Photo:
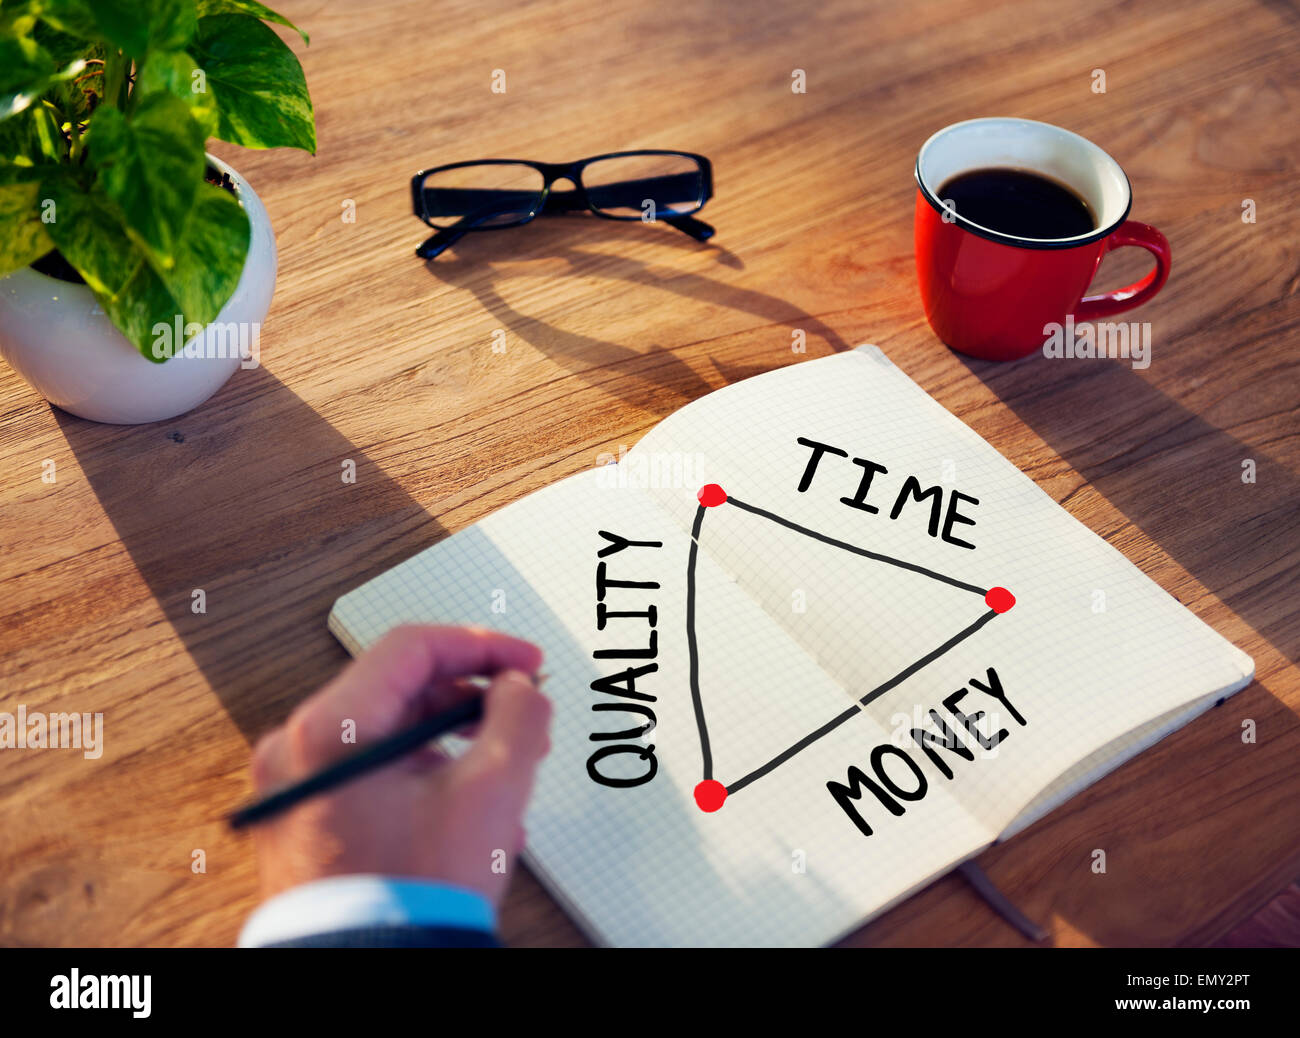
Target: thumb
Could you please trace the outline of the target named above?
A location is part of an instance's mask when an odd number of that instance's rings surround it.
[[[495,675],[484,695],[484,712],[477,736],[463,758],[466,762],[495,763],[512,773],[530,775],[550,748],[549,729],[552,710],[550,701],[538,689],[532,678],[522,671],[510,669]]]

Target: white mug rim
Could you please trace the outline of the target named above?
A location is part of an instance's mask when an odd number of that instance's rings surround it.
[[[965,120],[947,125],[934,133],[923,144],[918,152],[914,170],[915,179],[923,197],[945,219],[982,238],[1017,247],[1039,249],[1054,249],[1073,248],[1094,243],[1107,237],[1118,229],[1128,217],[1132,204],[1132,189],[1126,173],[1116,160],[1091,140],[1055,124],[1015,117],[997,116]],[[978,224],[942,203],[937,196],[938,184],[932,190],[923,177],[921,171],[927,150],[952,132],[980,124],[1014,124],[1048,132],[1073,140],[1117,173],[1124,186],[1123,204],[1118,215],[1099,227],[1085,234],[1064,238],[1029,238],[1008,234]],[[1026,169],[1036,172],[1031,165],[1026,165]]]

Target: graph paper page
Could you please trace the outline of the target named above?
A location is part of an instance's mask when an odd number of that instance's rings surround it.
[[[582,473],[518,501],[338,600],[330,626],[354,653],[400,622],[480,623],[542,644],[555,711],[552,753],[542,767],[528,820],[530,862],[596,938],[610,944],[818,944],[827,942],[1051,807],[1250,678],[1251,661],[1186,611],[870,347],[758,376],[710,395],[665,420],[617,465]],[[696,793],[706,780],[727,790],[721,808],[703,811]],[[607,683],[626,668],[636,669],[635,696]]]
[[[706,552],[854,698],[868,696],[982,618],[988,622],[863,707],[879,724],[903,736],[927,717],[947,697],[966,688],[956,707],[968,715],[983,709],[985,740],[1007,733],[994,747],[976,743],[974,764],[955,758],[948,789],[985,827],[1000,833],[1064,773],[1091,756],[1090,781],[1252,678],[1253,663],[1056,503],[977,434],[925,393],[875,347],[862,348],[773,371],[727,387],[662,421],[627,457],[690,455],[698,483],[717,482],[729,496],[769,515],[726,506],[709,510],[699,543]],[[646,492],[684,525],[699,508],[691,492],[659,486]],[[997,586],[1013,593],[1015,606],[992,617],[981,591]],[[992,667],[1012,710],[971,683],[989,684]],[[1035,806],[1035,818],[1077,785],[1067,781]],[[945,539],[944,522],[955,492],[957,514],[972,523],[954,521]],[[869,463],[873,474],[861,507],[854,503]],[[887,556],[893,563],[852,554],[845,545]]]
[[[528,496],[339,599],[330,625],[353,653],[363,650],[393,626],[406,622],[477,623],[525,637],[545,647],[546,690],[555,703],[551,752],[541,767],[527,819],[528,861],[598,941],[616,945],[817,945],[833,940],[868,916],[994,839],[943,789],[867,842],[826,791],[826,781],[889,734],[866,716],[737,794],[715,813],[701,812],[692,793],[703,777],[701,739],[691,695],[691,655],[685,642],[689,535],[642,491],[611,485],[607,474],[586,472]],[[716,781],[727,783],[760,766],[809,728],[844,709],[844,691],[720,568],[699,553],[694,573],[697,680]],[[601,745],[592,734],[623,731],[644,723],[643,715],[591,707],[629,701],[591,688],[596,679],[653,664],[654,670],[636,679],[635,692],[654,697],[655,729],[618,745],[653,746],[658,771],[643,785],[613,788],[593,780],[586,763]],[[614,545],[600,531],[658,546],[629,545],[605,557],[606,606],[622,613],[655,611],[656,657],[624,661],[594,658],[596,651],[648,651],[646,617],[619,617],[597,629],[599,551]],[[645,772],[645,762],[632,752],[611,755],[598,765],[608,777],[629,779]],[[613,580],[659,587],[613,586]]]

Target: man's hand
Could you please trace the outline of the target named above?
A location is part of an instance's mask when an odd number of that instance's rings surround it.
[[[470,748],[455,761],[429,748],[302,803],[254,829],[264,899],[303,883],[331,876],[363,873],[428,878],[476,890],[498,905],[509,876],[492,865],[503,853],[511,860],[523,846],[522,820],[537,766],[549,749],[550,704],[532,682],[543,655],[534,645],[508,636],[472,628],[406,626],[394,630],[293,711],[287,722],[260,739],[253,756],[253,780],[260,795],[300,778],[482,690],[464,680],[478,675],[493,676],[484,697],[484,715]],[[343,738],[352,729],[356,744]]]

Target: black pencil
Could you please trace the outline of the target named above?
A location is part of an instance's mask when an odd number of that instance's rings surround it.
[[[336,787],[350,779],[383,766],[423,746],[433,739],[454,729],[481,720],[483,711],[483,698],[481,693],[440,713],[425,719],[405,730],[362,749],[310,776],[233,812],[229,819],[230,827],[237,829],[265,820],[320,792]]]

